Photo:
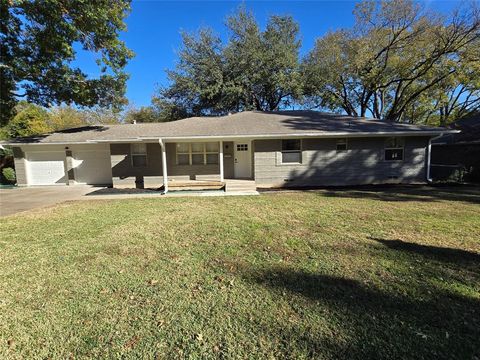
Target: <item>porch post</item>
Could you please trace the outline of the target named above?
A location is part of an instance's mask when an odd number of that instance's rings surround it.
[[[159,143],[161,147],[162,163],[162,172],[164,189],[164,193],[168,193],[168,180],[167,167],[166,148],[165,144],[161,138],[159,138]]]
[[[219,157],[220,175],[220,181],[223,182],[224,180],[224,166],[223,149],[223,141],[220,141],[219,148]]]

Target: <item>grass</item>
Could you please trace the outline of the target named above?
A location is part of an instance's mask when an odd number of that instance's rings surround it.
[[[0,234],[0,358],[35,358],[318,358],[477,359],[480,352],[480,192],[457,190],[453,192],[407,190],[400,192],[334,191],[276,193],[255,197],[146,199],[74,202],[2,219]]]

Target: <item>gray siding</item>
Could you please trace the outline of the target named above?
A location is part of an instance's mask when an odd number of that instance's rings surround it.
[[[172,178],[188,179],[195,180],[195,177],[199,175],[202,176],[212,175],[212,179],[218,178],[220,171],[219,164],[211,165],[177,165],[176,156],[176,143],[166,143],[167,166],[167,170],[169,179]]]
[[[17,185],[22,186],[26,186],[27,184],[26,166],[25,159],[25,154],[20,147],[13,147],[13,151],[15,168],[16,177],[17,181]]]
[[[147,143],[147,167],[133,167],[132,162],[130,144],[126,144],[110,144],[112,175],[114,177],[122,178],[131,177],[154,176],[162,176],[161,150],[159,143]]]
[[[429,139],[425,137],[411,137],[405,138],[404,161],[384,161],[384,148],[385,138],[377,138],[349,138],[347,152],[336,152],[336,139],[302,139],[302,164],[281,164],[281,140],[256,140],[254,162],[256,184],[261,187],[278,186],[320,186],[353,185],[383,183],[422,183],[426,181],[426,147]]]

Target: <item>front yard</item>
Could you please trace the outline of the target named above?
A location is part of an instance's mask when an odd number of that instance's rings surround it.
[[[391,358],[474,359],[480,357],[480,191],[419,191],[406,189],[401,192],[339,191],[276,193],[253,197],[200,198],[173,198],[74,202],[2,219],[0,234],[0,358],[218,358]]]

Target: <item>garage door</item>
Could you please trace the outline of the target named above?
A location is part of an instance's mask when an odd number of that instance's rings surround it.
[[[28,163],[27,167],[28,185],[65,185],[66,181],[64,163],[65,155],[65,151],[57,152],[51,152],[41,152],[27,153],[27,157]]]
[[[73,151],[73,163],[75,174],[75,182],[82,184],[103,185],[112,183],[110,152],[103,150],[81,150],[79,151]]]

